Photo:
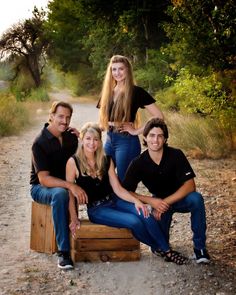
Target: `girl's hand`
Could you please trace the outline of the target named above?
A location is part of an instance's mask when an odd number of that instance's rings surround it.
[[[79,229],[80,227],[80,223],[79,219],[75,219],[73,220],[72,220],[69,226],[73,239],[77,238],[76,237],[76,229]]]
[[[125,122],[123,123],[122,124],[120,128],[119,128],[121,133],[123,132],[127,132],[131,134],[132,135],[137,135],[137,132],[135,128],[134,129],[134,124],[131,122]]]
[[[148,218],[150,214],[147,206],[141,202],[141,201],[137,199],[138,200],[135,200],[134,204],[139,215],[141,215],[141,211],[142,212],[144,217],[147,218]]]

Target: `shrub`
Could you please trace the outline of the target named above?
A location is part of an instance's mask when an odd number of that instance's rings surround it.
[[[27,111],[20,102],[17,102],[14,96],[8,93],[2,93],[0,97],[0,115],[1,113],[0,120],[0,136],[3,136],[16,134],[22,129],[29,123],[29,115]]]

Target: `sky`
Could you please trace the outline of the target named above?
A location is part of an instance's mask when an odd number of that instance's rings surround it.
[[[33,17],[32,16],[32,11],[35,5],[39,8],[46,8],[49,1],[50,0],[0,0],[1,7],[0,10],[0,36],[6,30],[14,24],[25,19]]]

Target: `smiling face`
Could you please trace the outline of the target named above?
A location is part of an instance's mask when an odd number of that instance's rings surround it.
[[[71,118],[71,110],[68,108],[60,106],[58,106],[55,113],[50,114],[50,129],[55,136],[59,135],[65,131],[69,126]]]
[[[100,146],[101,145],[101,141],[99,137],[93,132],[87,131],[84,135],[82,140],[83,148],[85,153],[95,153]]]
[[[127,75],[127,68],[124,63],[119,62],[117,63],[112,63],[111,67],[112,77],[118,82],[124,81]]]
[[[166,139],[164,136],[163,130],[162,129],[158,127],[155,127],[151,129],[145,138],[147,145],[149,150],[153,152],[158,152],[163,150],[163,147],[166,141]]]

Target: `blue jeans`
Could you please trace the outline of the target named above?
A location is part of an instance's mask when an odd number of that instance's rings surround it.
[[[116,132],[107,132],[106,141],[104,146],[105,152],[107,155],[111,156],[114,163],[117,168],[117,174],[121,182],[124,180],[125,174],[128,167],[131,161],[140,154],[141,150],[141,145],[138,136],[134,136],[129,134],[124,134]]]
[[[197,192],[193,192],[188,194],[185,198],[174,204],[171,207],[161,218],[160,224],[165,235],[167,241],[169,241],[169,232],[172,216],[175,212],[184,213],[191,213],[191,227],[193,234],[193,240],[194,248],[199,249],[206,249],[206,222],[205,207],[203,198],[201,194]]]
[[[126,228],[130,229],[133,235],[136,239],[149,246],[154,250],[160,249],[163,251],[169,250],[169,246],[165,239],[159,224],[152,216],[144,218],[143,214],[139,215],[133,203],[127,202],[119,199],[114,201],[107,201],[100,205],[88,208],[88,215],[91,222],[120,228]]]
[[[52,214],[58,250],[63,251],[70,251],[69,228],[69,212],[68,208],[69,202],[69,195],[67,190],[63,188],[57,187],[53,188],[49,188],[39,185],[31,185],[31,195],[33,200],[39,203],[44,204],[50,205],[52,208]]]

